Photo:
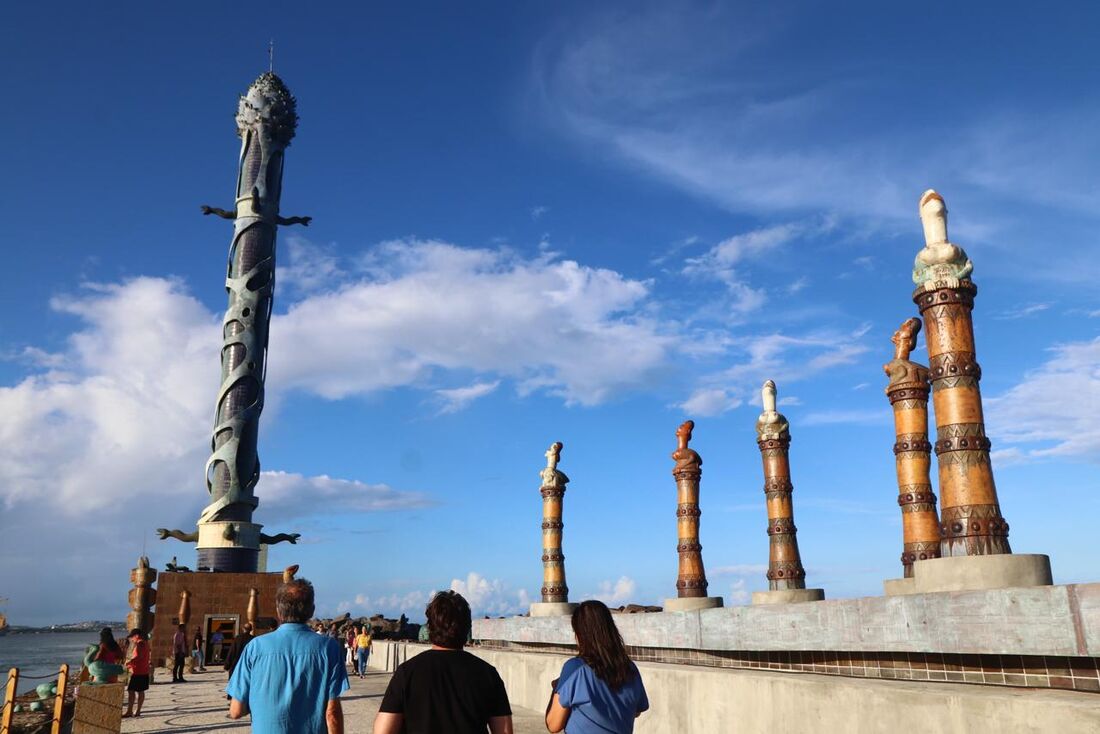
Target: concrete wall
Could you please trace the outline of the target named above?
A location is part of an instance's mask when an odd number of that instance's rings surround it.
[[[896,734],[900,730],[939,732],[1055,732],[1071,734],[1100,731],[1100,697],[1092,694],[1059,691],[985,687],[962,684],[872,680],[798,673],[775,673],[650,663],[638,663],[652,706],[637,722],[636,734],[716,734],[720,732],[828,732]],[[565,655],[496,651],[471,648],[472,652],[495,666],[505,683],[512,704],[541,711],[545,708],[552,680],[558,677]],[[396,665],[429,646],[376,641],[370,667],[392,671]]]
[[[838,650],[1037,655],[1100,656],[1100,584],[1087,584],[833,600],[795,604],[729,607],[689,612],[617,615],[616,621],[627,645],[677,649],[779,651]],[[516,618],[473,621],[474,639],[537,643],[574,644],[569,617]]]

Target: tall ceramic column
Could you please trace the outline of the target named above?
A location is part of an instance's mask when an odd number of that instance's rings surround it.
[[[566,584],[564,557],[562,550],[562,533],[563,529],[562,514],[563,499],[569,478],[557,468],[563,444],[556,441],[545,453],[548,465],[539,473],[542,480],[540,491],[543,500],[542,539],[543,584],[541,590],[541,601],[531,605],[530,616],[551,616],[571,613],[575,605],[568,603],[568,588]]]
[[[916,258],[912,280],[918,285],[913,297],[925,322],[937,433],[935,448],[938,460],[941,501],[941,552],[944,557],[1006,554],[1011,552],[1008,540],[1008,523],[1002,518],[990,461],[990,442],[986,435],[979,383],[982,373],[976,358],[972,313],[977,288],[970,278],[974,266],[963,249],[947,241],[947,211],[943,198],[931,189],[922,196],[919,205],[926,243]]]
[[[977,288],[970,278],[974,266],[963,249],[947,240],[947,210],[943,198],[931,189],[922,195],[919,206],[926,244],[916,257],[912,278],[917,287],[913,295],[924,321],[937,434],[935,448],[937,456],[941,507],[941,557],[913,562],[914,589],[917,593],[1043,585],[1052,584],[1049,557],[1037,554],[1012,554],[1008,539],[1009,527],[1001,513],[990,460],[990,441],[986,436],[979,383],[982,373],[976,358],[972,313]]]
[[[777,411],[777,390],[774,381],[768,380],[763,384],[762,393],[763,410],[756,424],[757,442],[762,456],[768,519],[769,553],[769,566],[767,574],[770,591],[753,593],[753,604],[778,603],[824,599],[823,589],[805,589],[805,573],[798,548],[792,498],[793,485],[791,479],[789,460],[790,433],[788,420]]]
[[[722,606],[722,597],[707,597],[708,583],[706,579],[699,539],[699,528],[701,512],[699,505],[699,495],[702,460],[698,453],[688,447],[694,427],[694,421],[688,420],[682,424],[676,432],[679,447],[671,456],[676,462],[672,472],[677,486],[677,523],[679,566],[676,585],[678,597],[665,600],[665,611],[681,611]]]
[[[931,444],[928,439],[928,415],[927,404],[930,390],[927,368],[908,359],[916,344],[916,336],[922,326],[919,319],[911,318],[901,325],[892,340],[895,346],[894,359],[884,366],[889,382],[886,392],[894,413],[896,440],[894,446],[898,491],[897,501],[902,513],[903,541],[902,561],[904,578],[912,578],[914,561],[940,557],[940,527],[936,509],[936,498],[930,480]]]
[[[131,570],[131,582],[133,586],[128,595],[128,600],[131,610],[127,617],[126,626],[128,630],[139,629],[147,635],[152,631],[154,620],[154,612],[150,609],[156,604],[156,590],[152,587],[157,577],[157,571],[150,567],[148,558],[142,555],[139,559],[138,566]]]

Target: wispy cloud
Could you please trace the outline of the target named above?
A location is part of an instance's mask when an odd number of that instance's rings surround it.
[[[886,408],[885,410],[838,410],[816,411],[808,414],[799,421],[802,425],[811,426],[848,424],[853,425],[872,425],[889,424],[892,420],[892,413]]]
[[[1100,403],[1100,337],[1089,341],[1070,342],[1050,348],[1051,357],[1040,367],[1030,372],[1016,385],[1002,394],[985,400],[987,429],[1002,461],[1013,463],[1050,457],[1063,457],[1096,461],[1100,454],[1100,423],[1096,419],[1096,408]]]
[[[1051,308],[1051,304],[1047,303],[1036,303],[1000,313],[993,317],[1000,320],[1014,320],[1029,317],[1047,310]]]
[[[435,394],[444,402],[439,414],[449,414],[461,411],[471,403],[494,392],[500,386],[500,379],[492,382],[479,382],[463,387],[447,389],[436,389]]]
[[[739,398],[730,395],[726,390],[719,388],[704,388],[695,391],[679,406],[687,415],[707,417],[719,415],[740,406],[743,401]]]

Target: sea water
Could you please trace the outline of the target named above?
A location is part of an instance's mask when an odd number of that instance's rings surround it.
[[[91,644],[98,644],[99,636],[98,631],[84,632],[52,632],[8,634],[0,637],[0,681],[5,681],[10,668],[17,666],[20,670],[19,693],[26,692],[39,684],[56,678],[61,663],[70,664],[70,675],[78,675],[86,647]],[[32,680],[29,676],[50,676],[43,680]],[[116,639],[126,632],[115,630]],[[0,682],[0,688],[5,684]]]

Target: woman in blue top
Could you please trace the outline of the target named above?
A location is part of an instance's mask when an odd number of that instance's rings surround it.
[[[546,724],[549,731],[555,733],[565,730],[569,734],[632,734],[635,718],[648,709],[649,704],[639,671],[626,652],[621,636],[607,607],[599,601],[585,601],[576,608],[572,616],[572,625],[577,641],[579,655],[565,662],[558,680],[554,681],[554,689],[546,714]]]

